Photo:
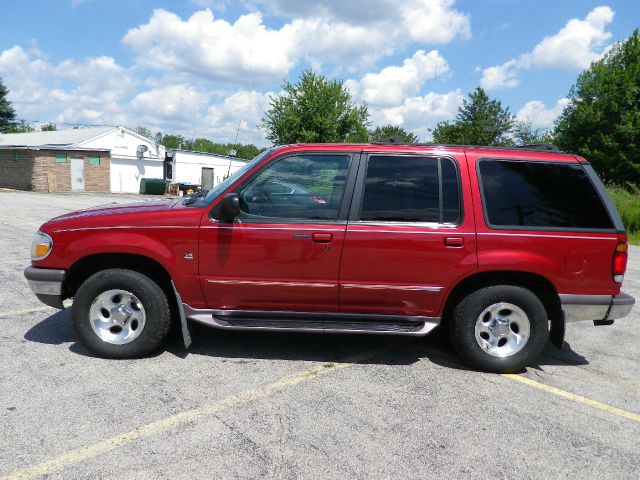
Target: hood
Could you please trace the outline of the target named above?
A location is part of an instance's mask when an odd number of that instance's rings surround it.
[[[114,203],[96,206],[86,209],[76,211],[58,216],[51,219],[50,222],[108,215],[128,213],[138,213],[168,210],[174,207],[176,203],[179,203],[181,199],[174,198],[170,199],[132,202],[132,203]]]

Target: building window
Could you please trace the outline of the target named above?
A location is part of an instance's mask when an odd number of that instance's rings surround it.
[[[13,152],[13,157],[14,161],[19,161],[19,151],[15,150]]]
[[[55,163],[66,163],[67,161],[67,154],[65,153],[56,153],[55,156]]]
[[[90,165],[94,165],[99,166],[100,164],[100,157],[98,156],[91,155],[88,157],[89,163]]]

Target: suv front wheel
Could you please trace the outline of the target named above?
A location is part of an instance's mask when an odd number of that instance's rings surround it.
[[[107,269],[92,275],[81,285],[75,295],[72,309],[74,328],[82,343],[93,353],[105,358],[138,358],[147,355],[160,347],[168,334],[170,323],[170,312],[167,298],[163,290],[147,276],[135,271],[123,269]]]
[[[450,325],[451,340],[461,357],[472,366],[480,370],[501,373],[519,372],[539,357],[548,339],[548,320],[545,308],[537,296],[526,288],[510,285],[497,285],[476,290],[461,300],[454,309]]]

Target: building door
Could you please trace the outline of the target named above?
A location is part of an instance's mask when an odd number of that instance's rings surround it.
[[[71,187],[72,191],[84,191],[85,187],[84,168],[84,158],[71,158]]]
[[[213,168],[209,168],[203,167],[202,170],[202,189],[205,190],[210,190],[213,188],[214,176],[214,170]]]

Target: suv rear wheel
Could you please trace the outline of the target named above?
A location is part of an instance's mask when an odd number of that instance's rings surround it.
[[[106,358],[137,358],[147,355],[160,347],[168,333],[170,325],[170,314],[168,302],[164,291],[148,277],[138,272],[124,269],[107,269],[94,274],[83,283],[75,294],[73,305],[73,321],[75,330],[84,345],[93,353]]]
[[[536,359],[542,351],[548,339],[548,320],[545,308],[537,296],[526,288],[510,285],[498,285],[480,289],[463,298],[454,309],[450,329],[452,343],[462,358],[472,366],[480,370],[502,373],[519,372]]]

